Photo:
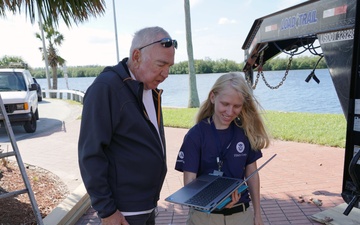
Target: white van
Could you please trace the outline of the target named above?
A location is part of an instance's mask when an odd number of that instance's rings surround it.
[[[37,125],[37,120],[39,119],[38,106],[37,86],[34,82],[33,78],[28,70],[24,69],[12,68],[6,68],[4,69],[0,69],[0,94],[7,112],[10,122],[12,126],[19,125],[23,126],[27,133],[32,133],[36,131]]]

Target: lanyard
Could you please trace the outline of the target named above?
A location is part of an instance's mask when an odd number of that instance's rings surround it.
[[[218,152],[219,156],[217,158],[218,171],[221,171],[222,166],[226,155],[228,152],[234,138],[235,131],[234,128],[234,124],[232,123],[230,124],[231,128],[231,136],[232,136],[229,143],[225,149],[222,145],[221,147],[221,142],[220,137],[216,128],[213,120],[210,121],[213,134],[215,139]]]

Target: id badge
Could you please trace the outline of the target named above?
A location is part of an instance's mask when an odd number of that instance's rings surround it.
[[[217,176],[223,176],[223,172],[222,171],[214,170],[212,174],[212,175]]]

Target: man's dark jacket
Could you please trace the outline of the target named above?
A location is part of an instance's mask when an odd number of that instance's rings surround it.
[[[84,184],[90,196],[93,208],[98,211],[98,215],[103,218],[107,217],[114,213],[117,209],[124,212],[134,212],[148,210],[156,207],[160,192],[167,170],[166,165],[165,142],[161,108],[161,90],[153,90],[153,98],[159,126],[159,130],[162,140],[160,139],[157,131],[147,115],[142,99],[143,83],[132,79],[126,65],[127,58],[114,67],[107,67],[95,80],[91,86],[87,89],[84,100],[80,133],[78,146],[79,154],[79,165]]]

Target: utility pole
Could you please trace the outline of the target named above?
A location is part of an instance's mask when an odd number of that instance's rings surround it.
[[[117,64],[120,61],[119,58],[118,41],[117,30],[116,16],[115,1],[116,0],[113,0],[113,6],[114,22],[115,34],[116,50],[117,60]]]

